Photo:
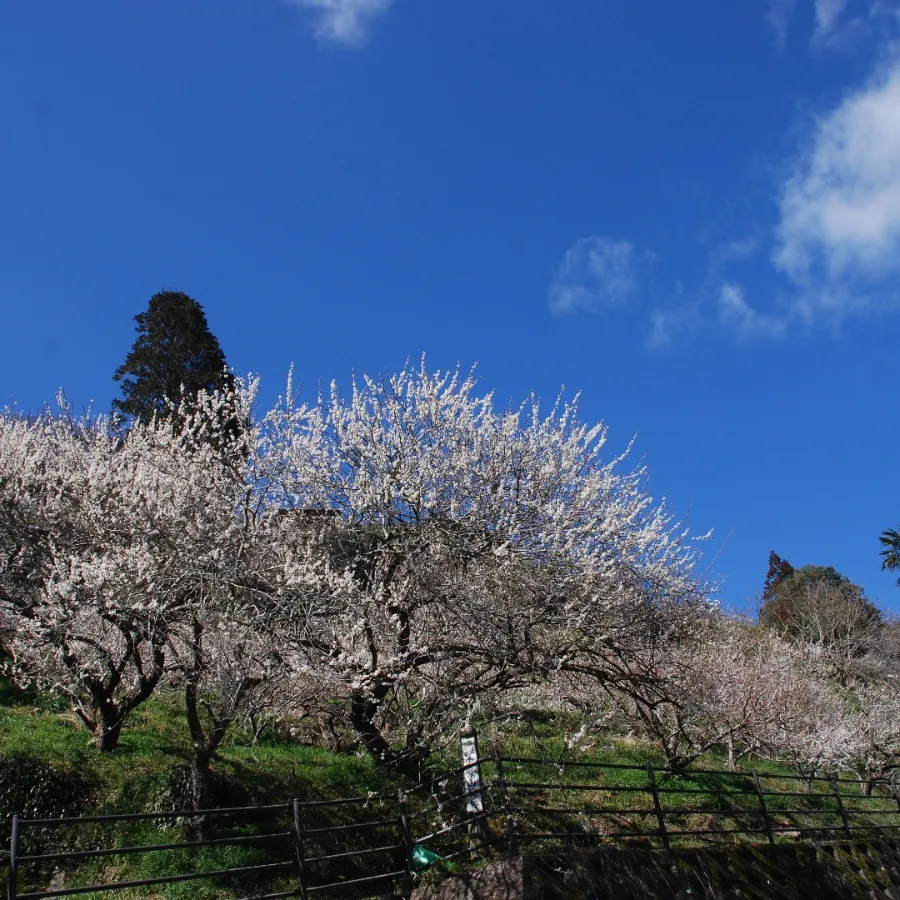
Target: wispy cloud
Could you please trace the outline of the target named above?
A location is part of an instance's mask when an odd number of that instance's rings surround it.
[[[780,49],[784,48],[796,0],[768,0],[768,8],[766,16],[766,21],[773,33],[776,45]]]
[[[373,19],[388,9],[394,0],[284,0],[287,4],[313,12],[315,19],[315,35],[322,40],[350,46],[359,46],[367,40],[369,27]]]
[[[639,283],[638,259],[641,254],[633,244],[628,241],[599,236],[592,236],[577,241],[566,253],[555,273],[549,291],[549,304],[553,313],[562,314],[591,311],[622,304],[636,293]]]
[[[790,177],[782,186],[774,263],[791,280],[801,295],[800,305],[810,317],[818,311],[839,315],[846,306],[858,305],[861,293],[877,304],[879,295],[893,303],[892,295],[883,293],[900,272],[900,57],[895,57],[859,89],[848,94],[837,107],[814,121],[810,137]]]
[[[723,282],[718,295],[718,309],[720,321],[735,332],[740,338],[778,338],[786,332],[789,317],[763,313],[753,308],[747,303],[743,289],[735,283]]]
[[[668,303],[648,304],[645,348],[656,350],[679,344],[711,329],[725,330],[740,340],[781,339],[796,328],[825,327],[837,332],[842,321],[854,314],[900,310],[900,42],[891,42],[900,31],[900,0],[809,0],[809,11],[815,14],[816,39],[833,48],[839,32],[864,16],[881,49],[882,61],[873,74],[836,104],[809,120],[801,146],[776,189],[777,221],[765,238],[758,228],[741,239],[721,240],[708,248],[706,269],[686,298],[682,289],[676,290]],[[644,258],[631,242],[593,236],[579,241],[565,255],[550,288],[550,309],[559,314],[639,303],[639,276],[645,275]],[[785,37],[795,0],[770,0],[768,17],[779,41]],[[753,256],[769,253],[768,272]],[[754,295],[766,298],[761,304],[753,300]]]
[[[676,341],[694,333],[701,327],[703,318],[699,302],[691,302],[668,308],[657,307],[652,310],[650,318],[650,327],[645,340],[645,347],[652,350],[659,350],[669,347]]]
[[[760,239],[756,236],[727,240],[713,246],[710,253],[712,270],[715,272],[728,263],[744,261],[753,256],[760,249]]]
[[[745,289],[728,272],[736,265],[745,269],[748,262],[761,249],[758,237],[751,237],[722,241],[709,248],[708,269],[700,284],[691,293],[689,300],[681,300],[685,289],[679,284],[671,306],[653,308],[650,318],[650,326],[644,346],[652,350],[660,350],[691,338],[715,325],[740,340],[764,340],[781,338],[798,316],[797,311],[788,305],[779,304],[777,309],[766,311],[755,308],[747,301]]]
[[[863,39],[877,34],[875,26],[878,20],[883,18],[882,14],[893,0],[872,0],[860,11],[859,4],[855,4],[858,14],[849,16],[845,14],[851,4],[851,0],[815,0],[815,26],[810,43],[814,50],[828,49],[842,51],[852,51],[858,48]]]
[[[812,0],[812,15],[814,22],[810,45],[816,52],[825,49],[849,51],[857,48],[864,37],[881,37],[885,24],[890,28],[896,27],[900,5],[897,0]],[[776,46],[780,49],[784,48],[797,4],[796,0],[767,0],[766,22],[772,31]]]
[[[555,272],[549,293],[550,310],[559,315],[583,312],[594,312],[626,305],[646,309],[646,296],[647,270],[658,259],[652,251],[637,246],[630,241],[602,236],[593,236],[578,240],[567,252]],[[684,286],[676,281],[671,306],[657,306],[649,311],[649,328],[643,345],[649,350],[662,350],[696,332],[703,324],[701,304],[696,298],[684,300]]]
[[[841,16],[848,4],[849,0],[815,0],[815,26],[814,41],[817,35],[823,37],[834,31]]]

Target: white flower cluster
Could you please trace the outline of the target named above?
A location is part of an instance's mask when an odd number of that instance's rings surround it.
[[[554,670],[621,680],[624,666],[671,637],[679,611],[709,599],[693,573],[700,554],[697,542],[648,491],[644,468],[622,472],[627,454],[604,461],[605,427],[580,423],[577,402],[558,401],[545,415],[534,397],[516,409],[497,410],[491,394],[478,396],[473,374],[428,372],[423,365],[378,380],[363,378],[346,399],[335,386],[314,405],[298,404],[291,385],[273,410],[253,419],[257,384],[236,380],[233,391],[184,400],[166,417],[117,433],[105,419],[73,418],[66,408],[32,418],[0,415],[0,608],[17,623],[16,666],[67,693],[96,735],[119,731],[126,714],[165,678],[231,697],[222,715],[237,715],[240,704],[261,703],[260,686],[293,677],[347,703],[349,721],[368,749],[379,757],[415,760],[441,740],[449,724]]]

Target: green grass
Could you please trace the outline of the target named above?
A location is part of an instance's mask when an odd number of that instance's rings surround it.
[[[175,696],[147,701],[130,716],[116,750],[103,755],[95,750],[83,725],[69,712],[19,705],[0,705],[0,757],[24,756],[89,772],[103,788],[98,805],[121,812],[140,811],[147,797],[135,788],[142,780],[172,771],[190,762],[190,742],[180,702]],[[277,793],[279,802],[297,796],[334,796],[346,791],[370,791],[389,782],[365,754],[336,754],[321,747],[299,744],[270,735],[253,746],[248,736],[235,727],[218,753],[214,768],[229,781],[237,792],[245,792],[253,803]]]
[[[531,758],[547,762],[506,763],[504,775],[521,810],[516,813],[522,834],[569,832],[576,844],[581,829],[614,837],[617,833],[659,831],[646,765],[665,766],[659,750],[642,742],[611,740],[587,753],[567,752],[561,733],[576,724],[559,715],[525,723],[502,739],[503,756]],[[767,842],[764,819],[752,772],[757,769],[770,820],[778,840],[841,839],[844,822],[831,785],[826,781],[805,782],[783,766],[768,760],[740,760],[731,772],[722,756],[708,754],[698,759],[685,775],[654,774],[671,843],[690,846],[704,843]],[[893,797],[865,797],[858,784],[840,783],[843,806],[852,826],[865,824],[900,827],[900,805]],[[676,835],[671,832],[705,830],[733,830],[759,828],[758,834]],[[597,769],[560,765],[560,761],[587,762],[611,766],[636,766],[632,769]],[[540,839],[527,845],[548,851],[566,840]],[[552,788],[516,789],[515,782],[553,784]],[[624,812],[590,815],[582,812],[591,807]],[[485,766],[486,778],[495,776],[493,764]],[[876,838],[880,831],[872,829],[858,834]],[[590,786],[589,791],[566,787],[574,784]],[[659,847],[659,838],[642,842]],[[564,811],[550,815],[547,806]],[[714,770],[714,775],[695,770]],[[646,810],[643,814],[623,810]],[[818,829],[817,834],[802,829]]]
[[[190,759],[190,742],[179,697],[163,695],[144,704],[130,717],[116,751],[102,755],[92,746],[84,726],[56,700],[16,692],[0,680],[0,819],[18,809],[27,815],[96,814],[181,809],[186,805],[185,775]],[[537,714],[482,731],[482,755],[498,740],[505,754],[550,761],[506,764],[508,782],[552,782],[554,787],[532,791],[512,790],[520,832],[569,831],[571,838],[542,840],[523,845],[533,852],[553,852],[565,845],[579,844],[578,829],[607,833],[656,830],[656,815],[628,813],[626,809],[652,810],[645,764],[663,765],[661,756],[650,744],[609,738],[585,754],[567,750],[562,735],[578,726],[573,717]],[[466,817],[459,775],[444,778],[428,789],[416,789],[406,780],[376,767],[365,753],[340,753],[297,742],[273,730],[254,745],[249,736],[236,728],[216,757],[214,806],[237,806],[375,795],[365,806],[303,807],[305,830],[377,819],[397,819],[397,791],[407,792],[414,837],[430,834]],[[797,790],[803,797],[767,797],[773,823],[794,828],[841,824],[830,785],[815,781],[808,793],[802,783],[772,778],[788,771],[771,762],[741,763],[735,772],[657,778],[664,808],[676,813],[665,818],[670,831],[763,825],[749,769],[756,764],[765,790]],[[230,845],[84,860],[65,868],[65,886],[149,878],[292,859],[293,843],[283,839],[267,847]],[[59,830],[31,829],[22,851],[35,853],[96,847],[172,843],[186,839],[183,825],[142,821]],[[290,887],[290,875],[258,883],[251,876],[236,882],[199,881],[128,891],[114,896],[147,900],[221,900]],[[308,857],[397,843],[400,835],[394,822],[363,832],[345,832],[309,838]],[[398,858],[385,854],[319,863],[314,877],[321,883],[395,868]],[[865,799],[849,785],[842,785],[847,810],[873,808],[872,824],[897,824],[897,802],[886,798]],[[270,821],[222,823],[213,836],[290,830],[292,823],[287,813]],[[444,857],[466,846],[465,829],[428,838],[426,847]],[[46,888],[58,864],[23,867],[22,889]],[[489,793],[489,835],[500,838],[506,829],[501,796]],[[461,763],[453,746],[432,760],[436,772],[453,770]],[[633,769],[587,769],[559,765],[559,759],[638,767]],[[725,769],[723,759],[712,754],[697,761],[694,768]],[[586,807],[610,807],[618,811],[612,816],[584,815]],[[496,776],[492,761],[482,765],[486,784]],[[575,783],[591,785],[585,792],[566,788]],[[699,842],[689,837],[672,840],[687,845]],[[763,834],[741,840],[766,841]],[[564,810],[551,816],[544,807]],[[613,787],[639,788],[619,793]]]
[[[16,691],[0,680],[0,817],[5,821],[16,810],[30,817],[81,814],[106,814],[181,809],[187,805],[185,774],[190,761],[190,740],[178,696],[162,696],[147,702],[130,716],[116,750],[104,755],[95,750],[83,725],[58,702]],[[215,758],[215,806],[287,803],[295,798],[305,801],[385,792],[393,801],[404,782],[377,768],[366,754],[338,753],[268,734],[254,745],[247,734],[235,728]],[[194,851],[178,850],[85,860],[65,870],[66,887],[235,867],[293,859],[293,843],[283,840],[271,847],[217,846]],[[82,825],[64,830],[25,829],[22,853],[179,842],[185,839],[184,826],[159,827],[156,821]],[[259,886],[251,876],[230,884],[201,881],[134,890],[115,895],[126,897],[211,900],[253,894]],[[45,888],[59,863],[23,866],[20,890]],[[327,818],[310,809],[306,828],[349,820],[354,813],[370,816],[370,812],[337,808]],[[257,833],[264,826],[231,821],[212,836]],[[284,832],[291,826],[286,814],[271,827]],[[266,881],[267,890],[290,884],[279,878]],[[348,864],[340,875],[348,878],[354,867]],[[48,785],[26,784],[48,778]],[[8,846],[5,834],[1,846]]]

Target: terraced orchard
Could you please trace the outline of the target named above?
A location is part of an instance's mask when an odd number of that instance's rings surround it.
[[[580,859],[591,871],[612,852],[626,852],[613,871],[636,859],[646,872],[669,871],[660,859],[703,861],[708,868],[720,850],[743,860],[751,852],[771,861],[818,841],[877,839],[900,827],[900,803],[879,786],[869,794],[854,778],[801,777],[773,765],[727,771],[715,756],[680,774],[665,768],[647,745],[618,743],[589,754],[567,754],[551,722],[537,736],[524,727],[507,732],[501,744],[483,737],[481,756],[463,765],[455,747],[413,780],[374,766],[368,756],[301,745],[295,737],[274,731],[256,741],[238,731],[217,760],[215,807],[245,807],[233,815],[196,817],[187,814],[186,738],[166,701],[150,701],[113,755],[96,754],[67,713],[42,706],[0,706],[0,791],[7,836],[12,812],[21,814],[17,895],[64,896],[81,886],[152,880],[118,892],[80,895],[212,899],[261,896],[343,891],[358,896],[400,892],[519,853],[546,867],[548,861]],[[60,817],[75,821],[65,825],[28,821]],[[90,821],[106,815],[127,815],[112,821]],[[184,876],[221,873],[196,879]]]

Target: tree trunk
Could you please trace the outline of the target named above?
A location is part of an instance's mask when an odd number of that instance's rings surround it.
[[[93,684],[93,695],[94,703],[87,711],[79,706],[74,709],[91,734],[92,742],[99,751],[106,753],[115,749],[119,740],[125,717],[125,712],[116,706],[111,696],[102,694]]]
[[[95,745],[100,752],[109,752],[115,749],[118,743],[124,722],[123,718],[118,716],[110,720],[102,716],[94,731],[93,738]]]
[[[191,807],[194,812],[210,808],[210,797],[211,773],[209,757],[204,753],[195,752],[191,762],[190,785]],[[210,837],[212,823],[207,816],[202,815],[190,817],[186,829],[186,836],[191,840],[204,840]]]
[[[376,763],[388,765],[392,763],[395,755],[375,724],[374,719],[378,709],[378,705],[372,697],[355,692],[351,696],[350,720],[353,727],[359,736],[365,748],[372,756]],[[378,699],[383,699],[387,691]]]
[[[195,754],[191,768],[191,797],[192,809],[196,811],[209,809],[211,772],[210,761],[206,754]]]
[[[94,744],[102,752],[110,752],[116,748],[126,717],[138,706],[151,697],[163,674],[165,658],[164,647],[156,636],[151,643],[152,651],[152,668],[146,672],[140,656],[140,648],[133,646],[129,654],[118,669],[108,671],[106,677],[86,677],[83,682],[91,697],[91,704],[89,713],[78,707],[76,711],[91,733]],[[136,687],[123,698],[117,696],[122,683],[122,673],[128,660],[134,664],[138,675]],[[73,672],[77,665],[77,657],[70,653],[65,660]]]
[[[426,749],[420,746],[406,752],[398,752],[391,748],[374,721],[382,702],[389,692],[392,685],[382,682],[370,695],[355,691],[351,697],[350,721],[366,750],[370,753],[377,764],[394,768],[404,774],[414,778],[418,775],[420,762],[429,756]]]

